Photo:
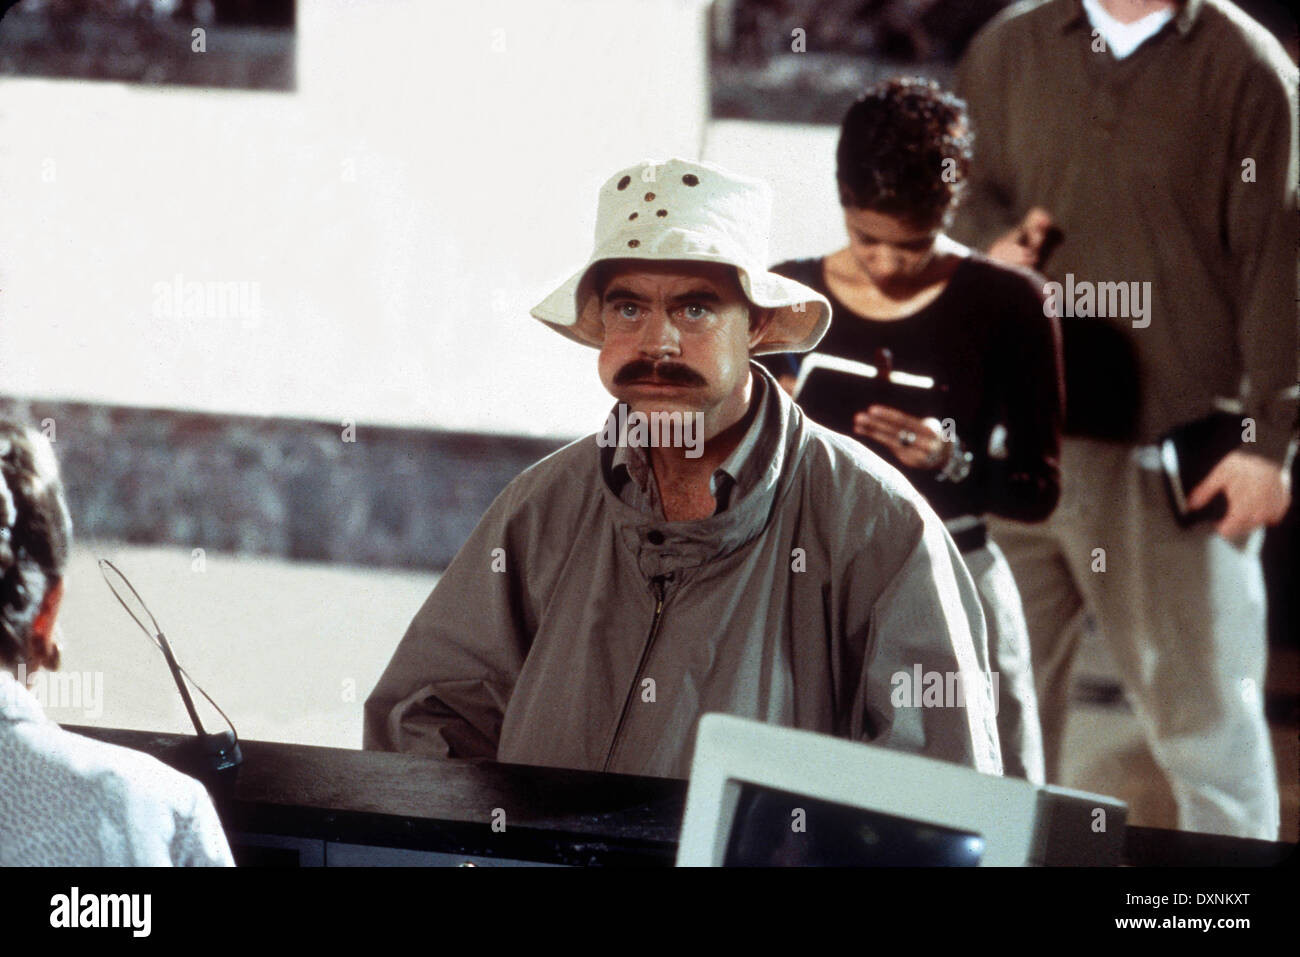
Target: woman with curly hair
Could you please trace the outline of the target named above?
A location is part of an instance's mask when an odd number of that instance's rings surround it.
[[[900,469],[945,521],[979,589],[987,622],[1005,772],[1042,783],[1043,756],[1023,609],[1009,567],[986,532],[983,515],[991,513],[1026,521],[1042,521],[1054,510],[1059,495],[1058,450],[1063,407],[1058,320],[1044,309],[1043,280],[1028,270],[999,264],[945,236],[971,168],[973,140],[963,102],[926,79],[896,79],[874,86],[851,107],[843,121],[837,152],[837,180],[849,244],[828,256],[780,263],[773,270],[815,288],[831,301],[834,319],[817,352],[931,379],[934,416],[921,418],[885,404],[843,410],[856,438]],[[788,389],[794,388],[798,357],[778,356],[769,365]]]

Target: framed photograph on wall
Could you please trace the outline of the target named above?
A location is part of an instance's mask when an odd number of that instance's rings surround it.
[[[0,0],[0,75],[101,80],[154,85],[179,85],[267,91],[294,91],[295,83],[296,0],[20,0]]]
[[[958,58],[978,29],[1010,2],[1003,0],[717,0],[712,8],[710,45],[711,109],[714,119],[748,119],[775,122],[837,124],[857,95],[875,82],[901,73],[929,76],[948,87]]]

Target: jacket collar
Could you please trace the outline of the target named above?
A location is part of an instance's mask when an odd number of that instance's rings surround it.
[[[804,435],[802,416],[796,413],[793,403],[763,366],[751,361],[750,366],[756,387],[764,390],[758,413],[741,444],[752,443],[738,468],[738,483],[726,510],[696,521],[666,522],[624,503],[605,481],[616,450],[597,446],[602,478],[601,489],[619,537],[637,557],[639,567],[646,578],[689,571],[738,550],[759,535],[766,526],[775,502],[790,483],[803,449]]]
[[[1090,23],[1080,0],[1059,0],[1055,8],[1057,27],[1063,32],[1080,27],[1085,27]],[[1198,18],[1207,0],[1182,0],[1172,22],[1180,36],[1186,37]]]

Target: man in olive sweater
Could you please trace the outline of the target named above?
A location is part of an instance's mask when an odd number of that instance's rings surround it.
[[[977,139],[971,189],[952,235],[1003,260],[1041,269],[1074,329],[1109,331],[1130,355],[1136,379],[1127,430],[1067,437],[1062,452],[1062,502],[1052,519],[1035,527],[1002,522],[992,528],[1014,569],[1029,622],[1050,781],[1060,777],[1060,747],[1079,623],[1091,612],[1108,641],[1153,753],[1170,780],[1182,828],[1276,840],[1279,820],[1276,774],[1262,702],[1266,657],[1264,592],[1258,554],[1264,526],[1280,521],[1290,502],[1287,464],[1296,424],[1297,337],[1296,286],[1296,70],[1274,38],[1227,0],[1035,0],[1009,7],[975,38],[960,68],[958,87],[969,106]],[[1225,406],[1240,403],[1243,441],[1188,496],[1193,508],[1223,493],[1228,503],[1224,518],[1184,529],[1173,520],[1154,443],[1163,434]],[[1125,384],[1072,357],[1067,329],[1067,401],[1077,422],[1123,393]]]

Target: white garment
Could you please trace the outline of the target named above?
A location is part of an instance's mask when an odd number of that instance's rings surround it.
[[[1174,16],[1175,10],[1171,8],[1157,11],[1131,23],[1123,23],[1113,17],[1103,8],[1098,0],[1081,0],[1092,27],[1100,33],[1108,49],[1117,61],[1126,58],[1143,43],[1158,33]]]
[[[234,866],[230,849],[208,793],[199,782],[172,769],[148,755],[67,732],[47,717],[36,700],[8,671],[0,670],[0,866]]]

